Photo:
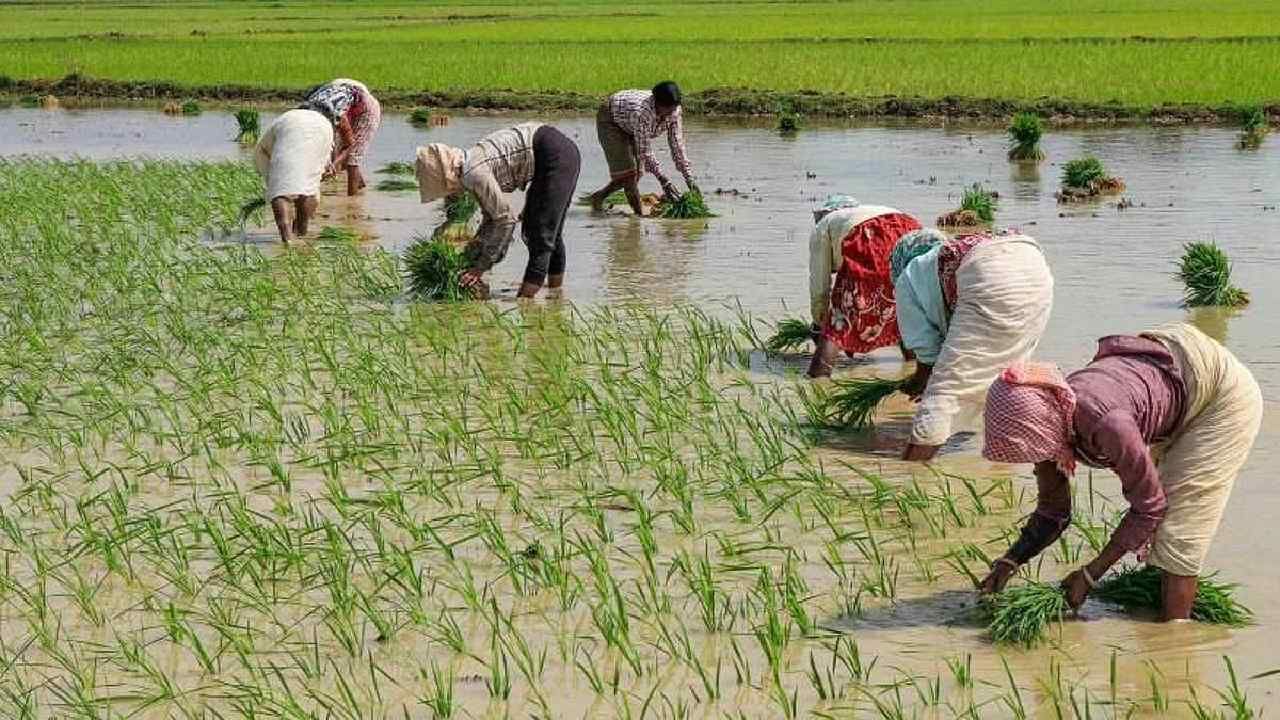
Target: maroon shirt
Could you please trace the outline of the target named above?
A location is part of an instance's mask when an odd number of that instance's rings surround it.
[[[1112,536],[1126,551],[1136,551],[1148,542],[1166,513],[1167,499],[1149,447],[1167,438],[1181,422],[1186,406],[1186,386],[1168,348],[1153,339],[1133,336],[1110,336],[1102,338],[1093,362],[1066,378],[1077,398],[1074,420],[1076,456],[1087,464],[1112,469],[1119,477],[1130,509]],[[1047,498],[1038,503],[1037,513],[1065,526],[1070,520],[1070,508]]]

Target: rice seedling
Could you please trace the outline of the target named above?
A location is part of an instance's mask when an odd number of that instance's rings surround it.
[[[471,299],[473,294],[459,285],[460,274],[467,269],[468,263],[464,255],[453,245],[440,239],[420,236],[405,250],[403,260],[409,295],[420,300],[434,302],[438,301],[455,302]]]
[[[701,192],[697,190],[691,189],[673,201],[665,200],[658,205],[655,212],[657,216],[666,219],[694,219],[716,217],[706,205]]]
[[[789,104],[784,104],[779,106],[776,112],[777,120],[777,130],[785,136],[796,134],[803,126],[804,117]]]
[[[240,208],[239,213],[239,222],[242,227],[252,218],[256,216],[260,217],[262,211],[266,208],[268,204],[264,196],[259,195],[243,203]]]
[[[393,161],[386,164],[376,171],[381,174],[400,175],[414,175],[416,171],[414,163],[399,161]]]
[[[246,108],[236,111],[235,116],[238,127],[237,142],[243,144],[253,144],[257,142],[260,136],[260,115],[258,110]]]
[[[810,323],[797,318],[787,318],[778,322],[775,333],[768,339],[764,346],[769,352],[778,353],[797,349],[813,340],[813,330]]]
[[[1270,129],[1269,121],[1265,110],[1258,106],[1245,106],[1239,110],[1241,126],[1241,133],[1237,145],[1242,149],[1255,149],[1260,146],[1263,140]]]
[[[417,181],[399,178],[387,178],[379,182],[376,186],[377,190],[383,192],[399,192],[415,190],[418,188]]]
[[[985,190],[980,184],[976,183],[965,189],[959,210],[971,212],[983,223],[988,224],[994,222],[996,196],[993,192]]]
[[[627,200],[625,194],[622,190],[617,190],[607,196],[603,204],[605,207],[622,206],[627,204]],[[577,204],[584,206],[590,206],[592,203],[592,197],[590,193],[585,193],[578,197]]]
[[[1156,568],[1146,566],[1125,568],[1112,574],[1100,581],[1098,588],[1091,593],[1092,597],[1130,609],[1143,609],[1158,610],[1161,606],[1161,571]],[[1199,579],[1196,596],[1192,608],[1192,619],[1202,622],[1237,627],[1248,625],[1252,620],[1253,612],[1234,597],[1237,585],[1217,582],[1212,575]]]
[[[183,115],[197,115],[202,113],[202,109],[199,103],[195,100],[189,100],[182,103],[180,108]]]
[[[1061,622],[1068,609],[1065,595],[1059,586],[1036,582],[1029,582],[1005,590],[985,599],[990,617],[988,632],[992,640],[999,644],[1014,644],[1032,648],[1044,640],[1052,623]]]
[[[348,228],[333,226],[325,226],[316,234],[316,239],[321,242],[344,244],[352,244],[360,241],[361,237],[358,233]]]
[[[1088,200],[1104,194],[1123,192],[1126,184],[1121,179],[1108,175],[1101,161],[1094,156],[1086,156],[1069,161],[1064,165],[1061,178],[1062,188],[1057,194],[1058,202],[1075,202]]]
[[[425,126],[430,124],[433,116],[432,112],[429,108],[421,107],[413,109],[408,116],[408,120],[412,125],[419,126]]]
[[[1184,305],[1188,307],[1215,306],[1237,307],[1249,304],[1249,293],[1231,284],[1231,264],[1225,253],[1214,242],[1194,242],[1185,245],[1176,277],[1184,283]]]
[[[35,108],[40,106],[40,97],[33,95],[23,95],[18,100],[18,106],[25,108]]]
[[[1043,124],[1039,116],[1033,113],[1021,112],[1014,116],[1008,129],[1008,133],[1012,143],[1008,154],[1009,160],[1022,161],[1039,161],[1044,159],[1045,155],[1039,145],[1043,132]]]
[[[903,380],[876,378],[854,378],[834,381],[829,389],[817,390],[818,396],[815,416],[810,419],[822,426],[835,429],[864,429],[874,425],[874,414],[879,405],[902,388]]]

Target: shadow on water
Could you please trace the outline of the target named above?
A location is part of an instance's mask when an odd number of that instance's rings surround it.
[[[860,616],[844,615],[833,617],[818,624],[825,629],[842,633],[851,633],[865,629],[879,630],[928,627],[956,627],[980,630],[987,626],[983,609],[975,592],[971,590],[952,589],[942,591],[926,596],[899,600],[890,604],[864,611]]]

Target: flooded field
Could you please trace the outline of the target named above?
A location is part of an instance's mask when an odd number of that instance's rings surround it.
[[[25,487],[5,521],[8,613],[0,610],[1,668],[57,708],[71,707],[92,666],[99,697],[82,706],[122,714],[157,693],[142,715],[167,718],[208,703],[228,716],[260,686],[279,692],[254,707],[323,706],[334,716],[442,716],[440,684],[453,686],[457,713],[475,716],[872,716],[1003,717],[1052,715],[1088,693],[1097,717],[1162,715],[1161,692],[1175,698],[1169,714],[1185,715],[1188,682],[1207,706],[1219,706],[1229,655],[1254,708],[1280,707],[1280,679],[1244,679],[1279,667],[1280,581],[1269,523],[1280,514],[1280,413],[1280,283],[1280,170],[1270,146],[1242,153],[1230,129],[1130,127],[1052,131],[1042,144],[1050,160],[1036,168],[1007,163],[1002,129],[955,127],[816,127],[788,140],[767,129],[693,121],[688,129],[691,158],[717,219],[675,223],[572,209],[565,233],[570,255],[563,301],[511,313],[525,253],[519,242],[494,273],[497,312],[359,314],[369,302],[296,281],[316,277],[343,287],[339,266],[370,288],[395,280],[369,252],[281,253],[269,227],[219,239],[201,269],[215,283],[188,278],[194,316],[222,317],[237,357],[270,357],[255,375],[254,410],[226,421],[221,451],[165,441],[140,418],[99,446],[89,467],[52,445],[72,437],[75,422],[41,420],[49,436],[23,434],[19,411],[4,410],[9,463],[0,481]],[[811,437],[796,431],[793,386],[806,358],[770,358],[729,338],[740,308],[762,320],[806,313],[809,208],[830,192],[897,207],[929,224],[976,181],[1000,192],[997,224],[1018,226],[1042,242],[1057,280],[1054,313],[1039,354],[1072,369],[1091,357],[1095,338],[1185,317],[1224,342],[1250,366],[1262,386],[1268,413],[1208,561],[1257,613],[1257,624],[1241,630],[1152,624],[1093,604],[1047,648],[995,649],[983,636],[962,569],[982,570],[973,547],[995,556],[1035,493],[1032,478],[980,461],[972,437],[956,440],[931,471],[895,460],[906,433],[905,401],[871,433]],[[0,110],[0,156],[246,160],[226,112],[179,119],[144,110],[44,111]],[[168,532],[194,549],[186,574],[212,573],[217,593],[176,580],[101,568],[83,559],[105,546],[146,542],[141,507],[175,515],[195,509],[197,496],[219,508],[216,522]],[[440,218],[412,192],[340,197],[333,186],[321,201],[321,224],[350,224],[393,253]],[[1234,279],[1254,300],[1240,312],[1182,310],[1172,270],[1183,242],[1215,239],[1234,260]],[[513,119],[455,116],[447,126],[422,130],[386,115],[367,170],[412,157],[415,146],[431,141],[464,145]],[[41,538],[49,526],[68,531],[69,581],[49,580],[54,624],[33,608],[16,614],[19,581],[41,576],[38,563],[21,556],[23,529]],[[58,502],[31,489],[42,467],[59,483],[103,484],[140,456],[152,457],[143,480],[119,473],[129,497],[116,517],[87,496],[59,522],[38,515]],[[1058,162],[1089,153],[1126,181],[1132,204],[1057,205]],[[158,396],[183,385],[173,418],[154,408],[170,435],[233,389],[212,383],[197,394],[172,367],[155,378]],[[1077,485],[1080,520],[1101,525],[1123,506],[1114,476],[1100,473]],[[249,563],[217,558],[219,527],[235,552],[276,554],[267,592],[234,591],[229,566],[251,575]],[[139,690],[163,684],[107,652],[127,630],[155,645],[154,666],[180,690]],[[582,193],[605,181],[592,120],[573,117],[556,121],[583,149]],[[1035,570],[1054,581],[1091,552],[1077,532]],[[904,367],[888,350],[838,371],[898,375]],[[236,275],[293,279],[288,291],[264,300]],[[269,314],[216,307],[207,284],[262,306]],[[113,624],[80,617],[95,577]],[[179,209],[157,194],[156,211],[210,221],[219,209]],[[77,356],[61,385],[89,384],[93,368]],[[69,185],[59,203],[80,211],[96,202]],[[217,372],[178,352],[199,378],[238,372],[233,361]],[[279,266],[236,259],[241,241]],[[288,353],[319,363],[298,380]],[[242,444],[258,425],[281,438]],[[169,180],[186,192],[201,193],[199,178]],[[675,307],[681,318],[665,331],[660,311]],[[610,367],[641,367],[649,385]],[[240,514],[219,493],[249,498]],[[229,194],[249,182],[236,176],[218,190]],[[307,394],[340,388],[331,404]],[[141,267],[167,267],[161,257],[142,256]]]

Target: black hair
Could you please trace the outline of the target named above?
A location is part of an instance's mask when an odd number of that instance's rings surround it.
[[[653,87],[652,92],[656,105],[667,107],[674,107],[681,105],[681,92],[679,86],[673,81],[663,81]]]

